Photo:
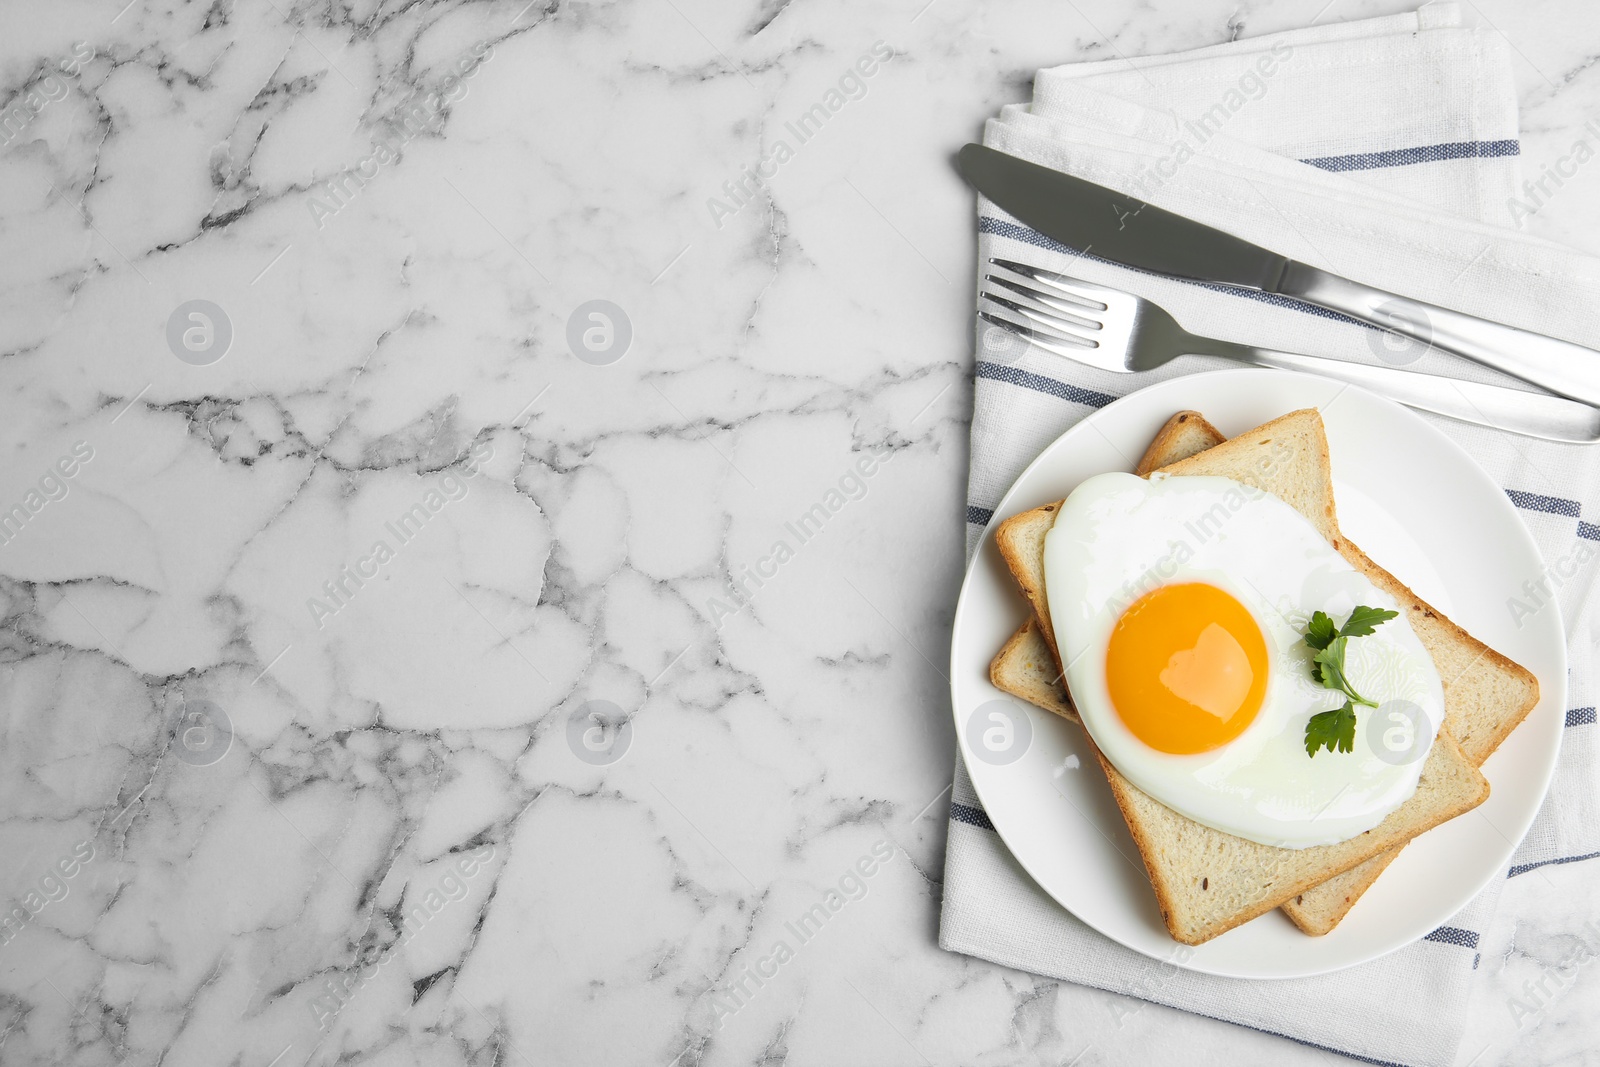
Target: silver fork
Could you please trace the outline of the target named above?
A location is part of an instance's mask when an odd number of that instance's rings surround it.
[[[1080,363],[1115,372],[1147,372],[1185,354],[1219,356],[1246,364],[1306,372],[1356,384],[1406,405],[1464,421],[1554,441],[1592,443],[1600,440],[1600,409],[1557,396],[1425,374],[1264,349],[1188,333],[1167,311],[1143,297],[1006,259],[992,258],[989,262],[1027,281],[986,273],[984,281],[1023,299],[983,292],[984,299],[1033,325],[1010,321],[984,309],[979,317],[1028,340],[1038,348]]]

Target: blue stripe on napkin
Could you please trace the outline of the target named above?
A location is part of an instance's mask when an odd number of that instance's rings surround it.
[[[977,807],[952,802],[950,810],[950,816],[951,820],[965,823],[985,830],[994,831],[994,826],[983,809]]]
[[[1506,493],[1514,505],[1522,509],[1543,512],[1568,517],[1578,518],[1581,508],[1577,501],[1506,488]]]
[[[1600,857],[1600,851],[1586,854],[1567,857],[1561,857],[1543,861],[1513,866],[1508,871],[1508,878],[1512,878],[1548,865],[1559,865],[1583,861]]]
[[[1467,948],[1476,949],[1479,942],[1479,936],[1477,932],[1458,927],[1448,926],[1442,926],[1424,936],[1423,940],[1433,941]]]
[[[1581,725],[1592,725],[1596,723],[1596,707],[1591,706],[1569,709],[1566,714],[1565,725],[1569,727]]]
[[[1513,139],[1500,140],[1453,142],[1393,150],[1300,159],[1300,161],[1326,171],[1338,172],[1379,169],[1430,162],[1468,158],[1488,158],[1520,155],[1520,142]]]
[[[1103,407],[1119,398],[1114,396],[1085,389],[1006,365],[983,361],[976,363],[975,377],[1000,381],[1047,394],[1095,408]]]

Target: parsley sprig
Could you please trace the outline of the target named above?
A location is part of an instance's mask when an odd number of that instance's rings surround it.
[[[1377,626],[1399,615],[1397,611],[1357,605],[1341,628],[1323,611],[1314,612],[1304,637],[1305,643],[1315,651],[1311,668],[1311,678],[1326,688],[1341,693],[1347,698],[1341,708],[1312,715],[1306,726],[1305,743],[1308,756],[1314,757],[1321,748],[1344,752],[1353,751],[1357,721],[1356,706],[1377,707],[1377,703],[1363,697],[1354,690],[1345,672],[1345,656],[1348,639],[1372,634]]]

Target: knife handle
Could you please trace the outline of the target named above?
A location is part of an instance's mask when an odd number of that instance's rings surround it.
[[[1304,372],[1351,383],[1408,406],[1463,421],[1552,441],[1592,444],[1600,440],[1600,409],[1565,398],[1504,387],[1382,367],[1257,348],[1221,341],[1192,346],[1193,350],[1259,366]]]
[[[1412,300],[1291,260],[1276,291],[1358,319],[1493,368],[1555,392],[1592,405],[1600,405],[1600,353],[1580,345],[1420,301]]]

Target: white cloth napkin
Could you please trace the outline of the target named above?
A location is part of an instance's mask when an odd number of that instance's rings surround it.
[[[1119,59],[1039,71],[1032,105],[1007,107],[984,133],[989,146],[1110,186],[1335,272],[1396,292],[1600,347],[1600,261],[1518,231],[1516,218],[1563,194],[1551,183],[1531,197],[1519,173],[1516,101],[1506,46],[1492,29],[1464,27],[1455,4],[1435,4],[1410,14],[1298,31],[1165,57]],[[1184,972],[1124,949],[1082,924],[1029,880],[995,833],[959,763],[953,789],[940,943],[945,949],[1238,1023],[1374,1062],[1431,1065],[1452,1062],[1477,964],[1476,944],[1505,881],[1500,879],[1429,938],[1371,963],[1316,979],[1250,982]],[[1556,781],[1537,821],[1511,862],[1507,877],[1600,855],[1600,756],[1597,752],[1589,605],[1600,560],[1600,449],[1542,442],[1433,418],[1503,486],[1540,545],[1569,635],[1570,708]],[[968,557],[1000,496],[1045,445],[1098,407],[1158,379],[1225,365],[1219,360],[1187,358],[1145,375],[1113,375],[1011,344],[979,320],[968,508]],[[1295,302],[1160,278],[1072,255],[979,198],[979,256],[1016,259],[1146,295],[1194,332],[1282,349],[1380,364],[1386,338],[1379,331]],[[1440,352],[1407,368],[1514,385],[1509,379]]]

